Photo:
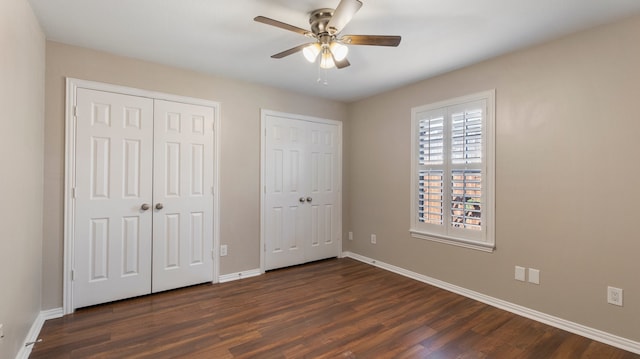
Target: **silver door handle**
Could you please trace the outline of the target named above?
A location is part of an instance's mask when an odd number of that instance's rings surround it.
[[[156,209],[159,210],[163,209],[163,204],[161,203],[157,203],[155,206]]]
[[[305,202],[305,198],[304,197],[300,197],[299,200],[300,203],[304,203]]]
[[[140,208],[141,208],[142,211],[146,211],[146,210],[150,209],[150,205],[146,203],[143,203]]]
[[[308,197],[307,196],[306,201],[310,203],[311,201],[312,203],[312,197]]]

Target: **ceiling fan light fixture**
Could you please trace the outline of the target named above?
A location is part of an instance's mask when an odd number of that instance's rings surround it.
[[[334,57],[336,61],[340,61],[344,60],[347,56],[348,52],[348,47],[338,42],[334,41],[333,41],[330,46],[330,50],[333,54]]]
[[[332,54],[329,48],[323,48],[323,50],[321,56],[320,64],[320,68],[325,69],[330,69],[334,67],[335,67],[335,62],[334,62]]]
[[[303,49],[303,54],[307,61],[314,63],[319,54],[321,50],[320,44],[319,43],[315,43],[308,46]]]

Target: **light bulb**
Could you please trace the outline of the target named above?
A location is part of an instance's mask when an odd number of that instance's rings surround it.
[[[324,69],[330,69],[334,67],[335,67],[335,65],[331,52],[328,48],[324,48],[322,52],[321,57],[320,67]]]
[[[342,44],[335,41],[333,41],[330,46],[330,49],[336,61],[341,61],[345,59],[348,53],[348,47]]]
[[[317,57],[320,52],[320,46],[317,42],[308,46],[303,49],[303,54],[306,59],[311,63],[315,62],[315,61]]]

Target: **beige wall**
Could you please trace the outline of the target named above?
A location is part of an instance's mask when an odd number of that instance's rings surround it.
[[[221,274],[231,273],[259,268],[259,228],[260,108],[332,119],[342,121],[346,119],[347,105],[340,103],[280,90],[207,75],[53,42],[47,42],[46,93],[45,166],[45,228],[43,268],[43,309],[62,307],[63,235],[64,134],[65,76],[217,101],[221,103],[221,210],[221,243],[229,246],[229,256],[221,258]]]
[[[501,299],[640,342],[640,241],[638,231],[640,192],[639,140],[640,128],[640,16],[626,21],[570,36],[547,44],[492,60],[355,103],[349,109],[350,136],[346,141],[350,155],[350,228],[356,236],[353,241],[344,241],[344,249]],[[410,222],[410,111],[412,107],[486,90],[496,88],[496,236],[497,250],[491,254],[413,238],[408,233]],[[541,285],[535,285],[514,281],[514,265],[541,269]],[[624,288],[625,304],[622,308],[606,304],[606,289],[608,285]],[[370,233],[377,233],[377,245],[368,244]]]
[[[2,113],[0,120],[0,196],[2,200],[0,210],[0,323],[4,325],[5,338],[0,341],[0,358],[12,358],[18,353],[31,325],[40,311],[41,290],[42,226],[42,186],[45,48],[45,39],[31,8],[26,0],[2,0],[0,4],[0,106]]]

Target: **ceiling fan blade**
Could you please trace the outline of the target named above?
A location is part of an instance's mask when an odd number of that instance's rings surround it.
[[[358,0],[341,0],[341,1],[335,10],[333,15],[327,25],[327,28],[330,34],[335,34],[340,32],[345,27],[362,5],[362,2]]]
[[[350,66],[350,64],[346,57],[343,60],[339,61],[334,57],[333,57],[334,63],[337,69],[341,69]],[[331,55],[333,56],[333,54]]]
[[[384,46],[389,46],[396,47],[400,44],[401,40],[401,36],[370,35],[346,35],[341,37],[342,42],[346,44],[353,45],[361,45]]]
[[[279,53],[272,55],[271,58],[274,58],[279,59],[290,55],[303,50],[306,47],[312,44],[313,43],[307,43],[289,49]]]
[[[254,21],[262,23],[280,28],[286,30],[298,33],[305,36],[309,36],[313,37],[311,31],[307,30],[291,25],[269,18],[262,16],[258,16],[254,18]]]

